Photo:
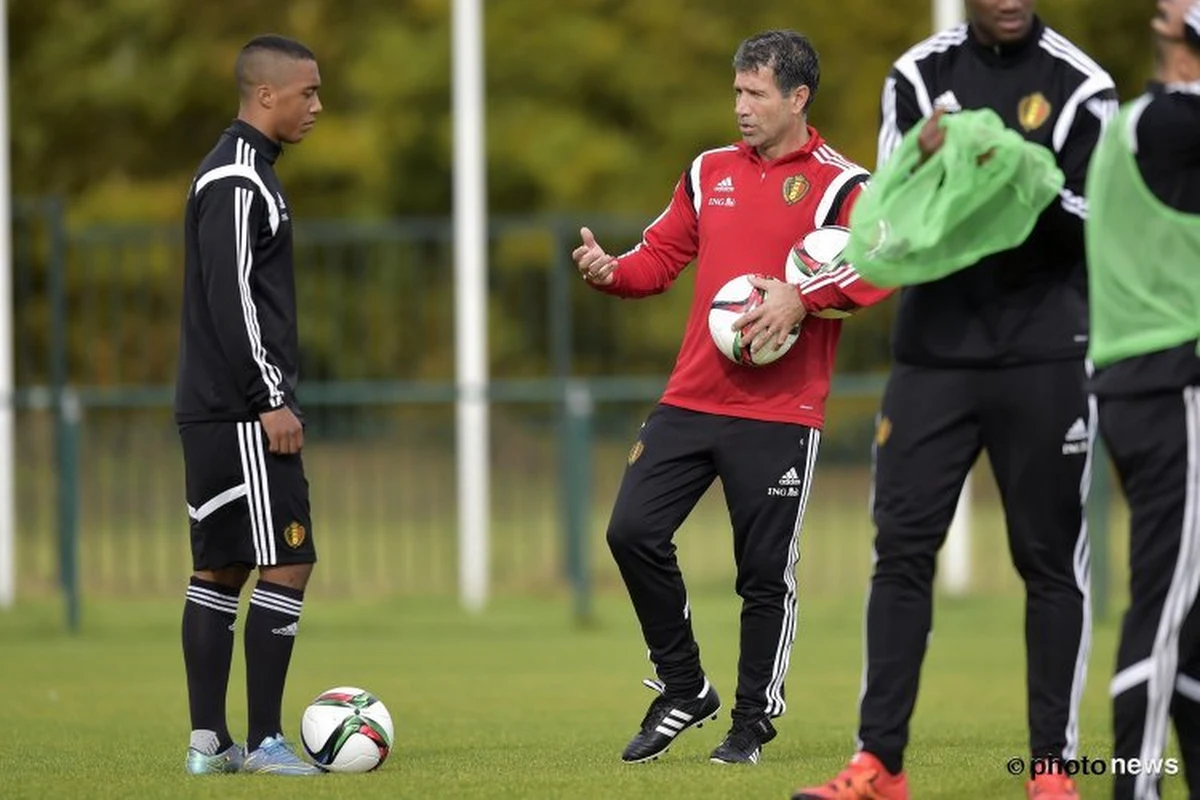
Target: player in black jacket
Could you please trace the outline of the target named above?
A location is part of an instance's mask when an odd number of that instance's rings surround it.
[[[1200,797],[1200,614],[1196,611],[1200,553],[1200,369],[1195,337],[1176,345],[1165,344],[1160,330],[1148,330],[1140,323],[1147,311],[1173,329],[1177,307],[1198,326],[1193,294],[1171,288],[1200,278],[1200,119],[1200,1],[1161,0],[1154,23],[1158,59],[1155,79],[1118,119],[1120,127],[1108,134],[1124,135],[1115,149],[1138,166],[1105,187],[1096,170],[1115,177],[1123,173],[1101,155],[1093,167],[1095,219],[1123,217],[1141,231],[1143,219],[1154,219],[1158,228],[1135,240],[1112,225],[1089,232],[1092,251],[1112,255],[1092,257],[1095,330],[1130,319],[1140,321],[1128,327],[1151,334],[1153,343],[1136,347],[1136,353],[1112,362],[1094,349],[1099,364],[1091,385],[1099,403],[1100,429],[1119,476],[1130,510],[1129,571],[1130,605],[1124,617],[1112,687],[1114,758],[1146,765],[1145,770],[1114,772],[1114,797],[1123,800],[1158,800],[1161,777],[1178,773],[1178,763],[1163,763],[1170,724],[1173,720],[1191,798]],[[1141,273],[1156,291],[1136,290],[1126,299],[1125,271]],[[1120,286],[1113,304],[1099,301],[1108,286]],[[1146,254],[1141,262],[1127,260],[1132,250]]]
[[[239,115],[200,164],[186,204],[183,312],[175,410],[184,453],[194,572],[187,588],[182,634],[192,729],[185,767],[193,774],[245,771],[292,775],[320,774],[318,769],[300,759],[282,737],[281,702],[305,590],[315,559],[307,486],[300,454],[304,436],[296,396],[298,350],[291,217],[273,167],[283,144],[302,141],[321,110],[319,72],[313,53],[300,43],[277,36],[261,36],[244,45],[234,68],[240,89]],[[249,729],[246,751],[233,742],[226,723],[225,704],[239,595],[255,566],[260,575],[251,597],[245,632]]]
[[[1032,757],[1054,761],[1078,755],[1078,711],[1090,647],[1088,539],[1083,514],[1096,421],[1086,390],[1087,305],[1083,231],[1086,169],[1104,123],[1116,112],[1116,95],[1111,77],[1076,46],[1040,21],[1032,0],[967,0],[968,23],[936,35],[910,49],[896,61],[883,87],[879,161],[886,161],[907,131],[936,112],[991,108],[1017,133],[1052,150],[1067,180],[1060,197],[1042,215],[1026,243],[938,281],[902,289],[894,335],[894,366],[885,392],[876,437],[872,512],[876,529],[876,559],[868,601],[864,674],[857,756],[829,785],[797,791],[799,798],[908,798],[902,760],[932,619],[932,592],[937,554],[946,537],[964,480],[982,450],[986,449],[1003,499],[1011,554],[1026,588],[1028,716]],[[1046,799],[1077,797],[1073,783],[1056,771],[1027,784],[1028,795]]]

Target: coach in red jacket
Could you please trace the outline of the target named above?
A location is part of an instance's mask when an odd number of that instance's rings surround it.
[[[695,292],[679,356],[663,396],[642,427],[613,509],[606,538],[631,596],[659,679],[646,682],[659,693],[622,757],[625,762],[649,761],[664,753],[680,733],[715,716],[721,701],[705,676],[691,626],[687,596],[672,542],[675,532],[716,477],[721,478],[733,527],[738,592],[743,602],[739,676],[730,732],[711,755],[719,763],[755,763],[776,731],[769,720],[785,713],[784,682],[796,626],[798,540],[815,462],[841,321],[812,316],[822,310],[850,311],[886,297],[846,266],[795,286],[773,279],[761,282],[767,293],[765,303],[740,319],[754,349],[802,324],[797,342],[782,358],[762,367],[746,367],[725,359],[711,340],[706,318],[715,293],[730,279],[751,271],[784,278],[787,254],[800,237],[825,224],[844,225],[869,174],[826,144],[806,118],[819,81],[819,58],[807,39],[792,31],[765,31],[742,42],[735,56],[735,109],[742,142],[699,154],[679,179],[668,207],[646,230],[641,244],[618,258],[606,254],[586,227],[573,257],[583,277],[599,290],[629,299],[664,292],[688,264],[696,260]]]

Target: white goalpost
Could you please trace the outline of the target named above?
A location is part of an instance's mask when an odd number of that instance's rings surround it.
[[[456,469],[457,481],[459,590],[461,603],[469,610],[478,611],[487,603],[489,568],[489,432],[487,330],[487,226],[484,119],[482,10],[480,0],[454,0],[452,10],[453,108],[453,174],[456,408]]]
[[[971,587],[971,539],[972,475],[968,474],[959,498],[955,514],[939,559],[938,575],[944,590],[953,595],[965,594]],[[932,0],[932,20],[935,33],[950,28],[963,22],[963,0]]]

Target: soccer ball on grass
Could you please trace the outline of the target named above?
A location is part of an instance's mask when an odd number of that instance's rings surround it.
[[[337,687],[319,694],[304,711],[301,723],[301,742],[306,752],[317,766],[327,771],[352,773],[367,772],[378,768],[387,758],[393,743],[394,729],[390,713],[381,701],[369,692],[355,687]]]

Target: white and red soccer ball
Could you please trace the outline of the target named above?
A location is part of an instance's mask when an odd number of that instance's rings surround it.
[[[751,352],[740,331],[732,330],[733,322],[762,303],[766,293],[750,284],[750,279],[755,273],[747,273],[736,277],[724,284],[711,301],[708,319],[710,333],[719,351],[733,362],[748,366],[761,366],[778,360],[793,346],[799,335],[799,328],[793,329],[779,348],[772,341],[756,353]],[[826,226],[812,231],[797,241],[789,251],[785,263],[785,279],[788,284],[802,284],[819,279],[843,267],[843,254],[849,242],[849,230],[840,226]],[[849,312],[837,310],[818,311],[814,316],[830,319],[849,317]]]
[[[390,713],[381,701],[369,692],[356,687],[336,687],[320,694],[305,709],[301,723],[301,743],[306,753],[319,768],[331,772],[361,773],[377,769],[387,758],[394,742],[394,727]]]

